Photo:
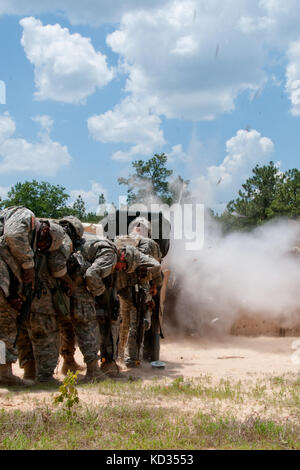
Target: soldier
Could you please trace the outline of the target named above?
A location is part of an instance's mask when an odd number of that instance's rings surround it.
[[[117,261],[117,250],[113,243],[106,239],[97,237],[85,238],[78,239],[79,230],[74,227],[79,225],[80,221],[74,221],[74,217],[65,217],[60,222],[67,230],[73,228],[74,233],[73,240],[76,248],[74,252],[71,256],[68,265],[68,271],[73,281],[73,291],[71,299],[71,317],[78,344],[87,365],[87,369],[85,381],[101,379],[106,377],[100,370],[98,366],[98,346],[95,333],[95,322],[96,318],[95,297],[101,296],[106,290],[105,280],[112,272]]]
[[[36,242],[37,230],[39,223],[36,219],[32,211],[24,207],[14,206],[0,211],[0,228],[3,239],[6,245],[9,249],[13,257],[17,263],[21,271],[21,277],[24,283],[24,284],[33,283],[35,274],[34,271],[34,255],[36,247]]]
[[[58,224],[48,221],[40,220],[42,237],[39,237],[37,244],[37,274],[35,282],[35,294],[31,306],[30,314],[22,326],[17,342],[20,366],[24,369],[24,380],[34,380],[38,383],[54,381],[53,375],[59,356],[58,344],[59,343],[57,317],[58,311],[63,311],[63,314],[67,314],[67,307],[60,290],[62,284],[67,289],[72,289],[72,283],[67,273],[66,263],[71,251],[72,246],[71,241]]]
[[[12,373],[12,364],[17,361],[17,351],[14,345],[17,332],[16,325],[17,315],[21,305],[21,300],[17,293],[12,296],[12,273],[10,273],[10,269],[0,255],[0,340],[5,348],[5,352],[4,363],[0,363],[0,385],[22,385],[23,381]]]
[[[132,221],[129,225],[128,230],[129,236],[138,240],[137,246],[139,250],[143,253],[153,257],[160,263],[162,258],[159,246],[151,237],[151,226],[148,220],[143,217],[138,217]]]
[[[161,337],[163,337],[160,325],[160,295],[163,279],[163,273],[160,271],[156,278],[153,278],[144,288],[146,291],[145,295],[148,299],[147,307],[144,320],[145,322],[143,348],[143,355],[144,359],[151,360],[155,355],[153,342],[157,333]],[[161,264],[162,256],[159,245],[152,239],[151,226],[148,220],[142,217],[138,217],[129,224],[128,231],[130,237],[137,239],[137,248],[143,253],[153,257]],[[125,325],[124,332],[122,330],[120,336],[126,337],[126,332],[129,332]],[[125,340],[121,338],[121,342]]]
[[[115,271],[105,279],[106,291],[100,296],[96,297],[96,310],[98,326],[99,326],[101,362],[101,370],[108,376],[113,378],[119,376],[119,368],[116,362],[117,358],[117,354],[119,331],[119,301],[116,288],[116,283],[117,273]]]
[[[58,322],[60,334],[60,353],[63,358],[63,363],[61,371],[65,376],[69,370],[74,373],[78,371],[82,371],[84,368],[77,363],[74,357],[76,348],[75,347],[75,343],[76,341],[74,328],[70,311],[68,316],[59,315]],[[73,216],[67,216],[59,221],[59,223],[70,238],[73,245],[73,251],[82,238],[84,233],[84,229],[80,220]]]
[[[21,382],[12,375],[12,364],[16,359],[16,352],[14,345],[17,333],[16,322],[16,311],[21,309],[22,302],[20,296],[27,286],[34,287],[35,279],[35,253],[39,250],[55,250],[61,243],[61,239],[54,226],[47,223],[42,223],[36,219],[32,211],[24,207],[14,207],[5,209],[0,212],[0,252],[2,261],[1,266],[1,271],[3,274],[1,285],[1,289],[4,295],[1,295],[0,318],[0,331],[6,345],[6,364],[0,366],[0,382],[9,384]],[[9,308],[8,303],[14,307],[13,309]]]
[[[143,305],[138,305],[137,299],[143,286],[145,295],[140,298],[139,303],[144,296],[144,302],[148,303],[151,299],[147,285],[151,279],[158,279],[161,271],[160,263],[154,258],[141,252],[137,247],[139,240],[132,237],[121,237],[116,238],[116,243],[118,250],[118,261],[116,268],[118,273],[117,280],[117,289],[120,301],[120,322],[126,325],[122,329],[122,335],[119,339],[118,355],[121,360],[123,359],[123,352],[125,348],[124,356],[125,364],[129,367],[134,367],[140,363],[140,351],[143,339],[138,330],[137,318],[138,312],[137,308],[143,308]]]

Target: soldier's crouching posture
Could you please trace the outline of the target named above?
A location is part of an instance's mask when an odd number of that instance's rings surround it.
[[[127,344],[130,325],[130,318],[135,315],[136,307],[136,299],[135,286],[137,282],[137,275],[134,273],[127,276],[127,288],[123,288],[120,298],[121,308],[121,318],[119,339],[118,356],[120,361],[131,362],[127,352],[125,357],[125,348]],[[149,221],[142,217],[138,217],[129,224],[128,230],[129,236],[122,236],[118,238],[117,243],[133,245],[143,254],[150,256],[160,263],[161,261],[161,255],[159,247],[155,241],[151,239],[151,227]],[[152,275],[150,280],[144,279],[140,288],[143,290],[143,297],[145,304],[143,307],[144,313],[144,330],[148,330],[151,325],[151,312],[153,300],[152,295],[156,294],[162,283],[162,278],[161,273],[159,270],[156,275]]]
[[[96,318],[95,297],[101,296],[105,291],[105,280],[112,272],[117,261],[117,250],[113,243],[106,239],[101,239],[97,236],[90,238],[80,238],[74,239],[75,249],[68,262],[68,271],[73,282],[73,292],[71,298],[71,319],[79,347],[84,357],[87,367],[85,381],[102,379],[106,377],[100,370],[98,364],[98,346],[95,333],[95,322]],[[66,217],[59,222],[67,228],[67,224],[74,227],[74,217]],[[81,222],[77,218],[77,224]],[[67,343],[67,337],[63,342]],[[63,330],[60,335],[64,335]]]
[[[71,240],[65,234],[61,227],[56,223],[45,221],[41,221],[41,231],[42,237],[39,237],[37,244],[36,263],[37,275],[35,281],[35,294],[31,306],[30,314],[21,328],[17,343],[20,365],[24,370],[24,379],[33,380],[37,382],[48,382],[53,380],[53,374],[58,361],[59,353],[58,347],[59,343],[57,317],[58,311],[60,307],[57,303],[56,296],[56,292],[59,287],[57,283],[62,282],[70,284],[67,274],[66,263],[71,250]]]
[[[19,305],[17,297],[14,298],[12,291],[10,269],[0,255],[0,340],[5,348],[2,360],[4,359],[4,364],[0,363],[0,385],[22,385],[24,382],[12,373],[12,364],[17,362],[17,351],[14,345],[17,332],[16,323]]]
[[[125,343],[125,352],[124,356],[125,364],[129,367],[134,367],[140,363],[141,357],[141,350],[143,339],[144,317],[138,321],[138,315],[143,307],[140,303],[147,302],[146,296],[141,296],[137,303],[134,298],[139,296],[141,288],[146,287],[152,277],[156,278],[160,275],[161,267],[159,262],[152,257],[144,254],[134,246],[123,242],[123,236],[115,241],[118,248],[118,261],[116,268],[118,273],[117,280],[117,290],[120,300],[120,312],[121,322],[129,322],[129,330],[125,339],[121,338],[121,341]],[[119,350],[122,355],[122,344],[119,340]]]
[[[45,253],[55,250],[61,245],[64,235],[60,227],[47,221],[41,221],[35,218],[35,215],[27,208],[14,206],[6,209],[0,212],[0,245],[1,257],[5,262],[9,274],[8,279],[7,289],[5,289],[5,281],[3,292],[13,309],[9,311],[11,322],[8,318],[7,306],[2,296],[2,311],[0,329],[7,332],[10,331],[9,336],[9,340],[6,341],[7,349],[11,354],[9,360],[15,360],[15,350],[11,348],[12,340],[12,336],[15,335],[14,344],[16,341],[16,337],[20,335],[20,319],[22,315],[29,317],[29,311],[32,306],[32,300],[35,296],[37,290],[36,261],[37,254]],[[11,369],[11,363],[9,362],[1,366],[0,371],[0,380],[9,383],[14,380],[19,381],[12,376]],[[17,310],[21,312],[17,317],[19,325],[17,330],[15,319],[17,318],[12,310]],[[37,334],[37,338],[41,337],[41,332],[38,328]],[[3,263],[1,268],[5,270]],[[26,304],[26,311],[23,309]],[[7,298],[8,290],[9,288],[9,295]]]
[[[58,323],[60,334],[60,353],[63,359],[63,363],[61,371],[66,376],[69,370],[74,373],[85,369],[76,362],[74,357],[76,348],[75,346],[76,340],[73,322],[71,315],[71,302],[69,298],[69,310],[68,315],[58,315]],[[59,221],[60,225],[72,241],[72,254],[76,249],[76,245],[83,238],[84,229],[82,224],[79,219],[73,216],[66,216]],[[73,261],[69,260],[67,267],[69,269]],[[74,285],[72,285],[72,294],[74,289]]]

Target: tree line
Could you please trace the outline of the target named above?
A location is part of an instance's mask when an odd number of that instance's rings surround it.
[[[279,171],[278,167],[271,161],[268,165],[261,166],[257,165],[252,169],[252,174],[241,187],[236,198],[230,201],[222,214],[217,214],[210,210],[212,217],[222,224],[224,232],[250,230],[274,218],[284,216],[290,218],[300,217],[300,171],[294,168],[284,172]],[[180,176],[174,177],[173,171],[167,168],[167,156],[163,153],[156,154],[147,161],[137,160],[132,163],[133,172],[126,178],[119,178],[118,183],[127,187],[127,204],[158,200],[163,203],[170,205],[174,203],[189,202],[193,201],[189,187],[190,182]],[[0,201],[0,209],[14,205],[22,205],[28,207],[39,217],[59,218],[65,215],[74,215],[84,222],[98,223],[102,218],[94,212],[87,212],[83,198],[80,194],[72,205],[68,204],[70,197],[63,186],[34,180],[16,183],[9,191],[6,199]],[[99,194],[99,204],[107,204],[103,194]]]
[[[250,230],[270,220],[280,217],[285,217],[293,219],[300,217],[300,171],[294,168],[284,172],[279,171],[278,167],[272,161],[267,165],[262,166],[256,165],[251,175],[242,186],[238,193],[238,197],[228,203],[225,211],[220,215],[214,215],[216,219],[222,223],[224,232]]]

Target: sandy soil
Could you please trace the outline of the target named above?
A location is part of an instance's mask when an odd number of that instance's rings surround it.
[[[300,374],[300,366],[293,363],[291,356],[293,352],[292,347],[295,338],[280,338],[260,337],[256,338],[236,337],[232,336],[220,339],[199,338],[195,336],[182,338],[175,338],[169,337],[161,342],[161,360],[165,362],[165,369],[155,369],[148,363],[143,363],[140,368],[128,370],[124,368],[121,373],[124,379],[130,376],[142,378],[146,383],[155,378],[169,381],[181,376],[185,378],[199,377],[205,375],[211,376],[213,381],[217,382],[222,378],[254,382],[259,379],[270,375],[279,376],[287,373]],[[2,388],[0,388],[0,408],[11,409],[31,409],[49,402],[55,390],[47,391],[27,390],[25,394],[21,390],[17,392]],[[79,396],[86,402],[95,401],[100,404],[106,401],[107,397],[99,395],[99,393],[93,393],[91,389],[82,389]],[[63,361],[60,360],[56,373],[56,377],[62,380],[63,376],[59,373]],[[14,369],[16,374],[22,377],[22,370],[15,364]],[[76,356],[79,363],[83,364],[81,353],[77,351]]]
[[[261,337],[253,338],[229,336],[225,338],[216,340],[193,337],[177,340],[168,339],[167,343],[162,342],[161,355],[161,360],[166,361],[166,367],[163,373],[170,377],[180,375],[187,377],[195,377],[201,374],[208,374],[218,379],[223,378],[235,378],[242,379],[250,374],[259,376],[267,374],[280,375],[289,372],[295,373],[300,368],[292,362],[291,357],[293,352],[292,345],[296,338],[283,338]]]

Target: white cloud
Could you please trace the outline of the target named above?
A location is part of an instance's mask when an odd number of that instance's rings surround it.
[[[73,24],[90,24],[94,26],[109,22],[118,22],[123,14],[128,11],[143,9],[149,10],[161,4],[161,0],[114,0],[110,2],[106,0],[32,0],[0,0],[0,14],[33,15],[39,15],[45,13],[58,13],[65,16]]]
[[[275,20],[265,16],[261,17],[253,17],[241,16],[241,17],[238,22],[238,25],[242,32],[248,34],[246,33],[251,33],[259,31],[263,31],[269,29],[275,22]]]
[[[165,142],[162,131],[160,128],[161,121],[159,117],[151,111],[150,102],[139,102],[130,98],[126,98],[112,110],[110,110],[103,114],[93,116],[88,119],[88,128],[91,135],[94,139],[104,143],[120,143],[132,145],[128,151],[118,151],[113,155],[113,159],[118,160],[129,161],[134,155],[149,155],[160,148]]]
[[[8,113],[4,113],[3,115],[0,115],[0,145],[1,145],[15,133],[16,127],[15,123]]]
[[[208,177],[211,182],[217,184],[220,179],[222,179],[222,185],[231,186],[235,178],[241,180],[248,176],[250,170],[253,166],[255,164],[266,160],[273,151],[274,147],[272,142],[269,138],[261,137],[261,134],[255,130],[248,131],[244,130],[239,130],[236,135],[226,142],[226,147],[227,155],[220,166],[210,166],[208,169]]]
[[[0,13],[25,14],[41,14],[47,12],[55,12],[65,16],[74,24],[99,24],[107,22],[121,23],[118,29],[108,36],[107,41],[114,51],[120,55],[120,70],[128,74],[126,90],[132,94],[134,99],[143,101],[151,95],[156,103],[154,113],[168,117],[198,120],[210,120],[221,114],[235,110],[236,97],[245,90],[253,93],[263,89],[266,79],[265,66],[268,60],[268,53],[276,49],[285,54],[291,42],[298,40],[300,16],[300,0],[228,0],[203,2],[203,0],[170,0],[163,2],[156,0],[118,0],[108,3],[103,0],[65,0],[61,3],[56,0],[1,0]],[[107,67],[105,55],[96,52],[88,39],[76,34],[71,35],[68,30],[57,25],[42,26],[37,20],[26,18],[29,39],[26,53],[35,66],[36,92],[37,99],[50,99],[68,102],[82,102],[100,86],[104,86],[112,79],[113,71]],[[293,101],[298,99],[298,91],[290,92],[290,84],[286,83],[293,106],[292,112],[297,115]],[[129,154],[139,153],[133,149]],[[81,58],[76,54],[81,50]]]
[[[50,116],[46,115],[37,115],[31,119],[39,124],[40,124],[42,131],[43,131],[49,134],[53,126],[54,122],[52,118]]]
[[[219,203],[224,201],[216,201],[216,198],[224,198],[225,202],[237,192],[251,173],[252,168],[257,164],[262,165],[268,162],[274,150],[274,145],[271,139],[262,136],[258,131],[254,130],[249,131],[243,130],[239,130],[236,135],[226,142],[226,156],[221,164],[217,166],[209,166],[206,171],[206,174],[197,179],[197,183],[201,192],[201,197],[208,203]]]
[[[167,153],[168,159],[169,164],[170,162],[182,161],[186,162],[190,160],[190,158],[188,154],[183,150],[182,144],[177,144],[171,148],[171,151]]]
[[[262,89],[266,78],[264,70],[268,53],[276,49],[285,54],[291,43],[299,40],[300,4],[299,0],[221,0],[165,0],[116,0],[109,2],[102,0],[61,0],[0,0],[0,14],[41,14],[47,12],[57,13],[66,17],[71,23],[96,25],[107,22],[120,23],[120,27],[108,37],[108,42],[116,53],[120,53],[123,70],[128,73],[127,90],[142,99],[149,95],[157,97],[156,114],[187,119],[212,119],[220,114],[234,110],[236,98],[242,91]],[[36,94],[40,98],[62,99],[70,102],[83,100],[98,87],[97,79],[91,73],[91,80],[86,82],[87,74],[82,70],[84,77],[82,88],[78,78],[72,83],[59,80],[53,69],[60,68],[51,56],[49,68],[54,77],[46,70],[37,73],[37,86],[43,89]],[[46,83],[56,78],[54,82],[63,86],[63,91]],[[111,71],[102,63],[108,82]],[[293,92],[292,105],[295,98],[298,92]],[[154,50],[153,54],[147,53]]]
[[[41,21],[32,17],[28,17],[19,21],[23,28],[21,43],[24,48],[28,60],[34,65],[35,83],[37,90],[35,94],[36,99],[41,100],[48,99],[70,103],[81,103],[99,87],[107,85],[113,79],[113,71],[107,67],[106,56],[96,51],[91,43],[90,38],[86,38],[77,33],[71,35],[67,28],[62,28],[59,24],[43,26]]]
[[[263,70],[265,59],[265,52],[262,37],[264,20],[260,21],[261,27],[250,36],[240,29],[239,23],[242,13],[247,17],[255,16],[259,10],[256,2],[242,0],[237,8],[236,2],[231,0],[203,2],[199,0],[174,0],[167,4],[162,2],[161,7],[150,12],[142,11],[127,14],[123,16],[119,29],[107,36],[107,44],[122,57],[122,70],[128,74],[126,89],[135,99],[143,101],[150,96],[155,99],[155,112],[168,118],[179,118],[195,120],[210,120],[223,113],[232,111],[235,106],[235,100],[240,93],[246,90],[252,91],[262,88],[267,78]]]
[[[74,202],[80,194],[85,203],[87,211],[91,211],[96,212],[97,208],[99,204],[99,196],[103,193],[106,198],[106,191],[99,183],[92,181],[91,184],[91,190],[77,189],[71,191],[71,202],[74,203]]]
[[[54,176],[60,168],[69,164],[71,160],[67,147],[62,145],[58,142],[52,141],[47,131],[45,130],[39,134],[39,141],[35,142],[29,142],[22,138],[13,138],[16,128],[15,122],[7,112],[0,116],[0,173],[23,172],[28,172],[48,176]],[[44,121],[47,119],[44,115]],[[50,118],[48,116],[48,123]]]
[[[291,112],[294,116],[300,116],[300,40],[290,43],[288,53],[289,63],[286,70],[286,90],[289,95],[290,99],[292,105]]]
[[[191,55],[196,53],[198,48],[198,44],[197,43],[194,39],[193,37],[188,35],[189,36],[183,36],[179,38],[176,42],[175,48],[171,51],[171,53],[179,55]]]
[[[268,33],[269,37],[268,38],[271,46],[276,46],[285,48],[288,43],[293,40],[299,35],[300,8],[300,4],[299,0],[259,0],[259,5],[266,16],[270,27]]]
[[[0,196],[1,200],[5,199],[7,196],[7,194],[10,188],[8,187],[1,187],[0,185]]]

